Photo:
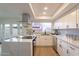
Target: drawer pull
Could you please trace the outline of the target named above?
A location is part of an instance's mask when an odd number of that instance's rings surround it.
[[[67,54],[69,54],[70,53],[68,49],[67,50]]]
[[[58,46],[62,48],[62,46],[60,45]]]
[[[72,47],[69,47],[73,50],[76,50]]]

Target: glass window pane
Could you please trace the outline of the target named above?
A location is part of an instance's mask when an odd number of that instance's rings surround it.
[[[51,28],[52,24],[50,23],[32,23],[32,26],[33,30],[37,31],[46,32],[51,32]]]
[[[12,35],[13,37],[18,35],[18,25],[16,24],[12,24]]]
[[[4,36],[6,38],[10,38],[10,24],[6,24],[4,25],[5,29]]]
[[[22,24],[20,24],[20,34],[22,37]]]

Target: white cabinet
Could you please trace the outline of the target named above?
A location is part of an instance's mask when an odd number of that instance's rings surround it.
[[[68,51],[67,53],[68,45],[66,42],[62,41],[62,47],[63,51],[62,49],[63,53],[63,56],[68,56]]]
[[[53,46],[53,40],[51,35],[46,36],[48,35],[39,35],[41,36],[37,36],[36,43],[37,46]]]
[[[58,39],[57,42],[57,53],[58,51],[59,55],[64,56],[79,56],[79,48],[76,47],[62,40]]]
[[[4,56],[32,56],[33,55],[33,51],[32,42],[3,42],[2,46],[1,49],[2,47],[1,55]]]
[[[41,37],[40,36],[42,35],[37,35],[37,36],[36,40],[35,45],[38,46],[40,45],[40,41]]]
[[[63,49],[62,42],[59,38],[57,41],[57,51],[59,54],[59,55],[63,56],[64,54],[63,53]]]
[[[40,41],[41,39],[40,44],[42,46],[52,46],[53,45],[53,41],[52,36],[50,36],[44,35],[46,36],[41,36],[41,37]]]
[[[59,29],[66,29],[67,22],[66,17],[65,15],[64,17],[60,18],[59,21]]]
[[[62,46],[60,39],[58,39],[57,42],[57,53],[58,51],[59,55],[63,55],[63,52],[62,49],[63,51]]]
[[[69,55],[72,56],[79,56],[79,48],[76,47],[70,44],[68,45],[69,51]]]
[[[72,12],[66,16],[67,22],[67,27],[70,28],[76,28],[76,7],[75,9],[74,7],[75,11]]]
[[[55,28],[58,29],[67,29],[70,28],[68,29],[73,28],[77,28],[77,22],[79,25],[79,20],[76,19],[79,19],[79,9],[77,10],[76,6],[75,8],[69,11],[67,15],[63,16],[59,19],[56,20],[55,24]],[[76,13],[77,13],[77,14],[76,15]]]

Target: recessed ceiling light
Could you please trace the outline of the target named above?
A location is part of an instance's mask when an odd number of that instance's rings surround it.
[[[44,16],[46,13],[47,12],[43,12]]]
[[[48,8],[49,7],[44,7],[44,10],[47,10]]]

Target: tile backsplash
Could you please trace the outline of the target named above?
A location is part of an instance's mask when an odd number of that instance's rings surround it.
[[[61,35],[67,35],[65,36],[69,39],[75,40],[79,40],[79,29],[62,29],[60,30],[59,28],[58,33]]]
[[[79,29],[59,29],[58,32],[60,35],[70,35],[79,36]]]

